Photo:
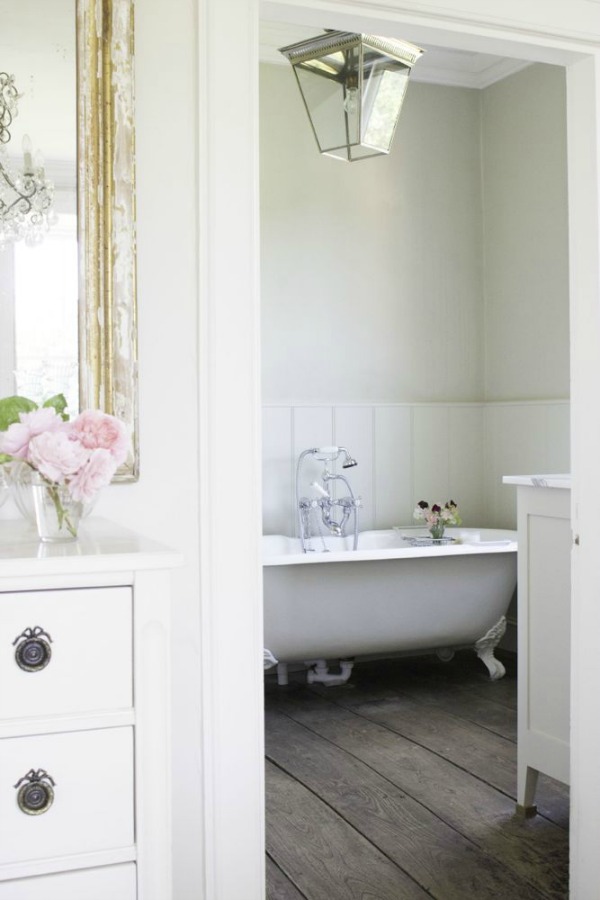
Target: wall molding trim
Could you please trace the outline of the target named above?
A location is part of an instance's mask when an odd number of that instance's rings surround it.
[[[542,43],[555,39],[560,47],[574,50],[597,49],[600,44],[600,28],[596,11],[590,5],[598,0],[570,0],[569,4],[547,4],[544,10],[544,21],[539,20],[540,8],[538,3],[507,0],[503,3],[503,16],[498,16],[496,0],[464,0],[461,9],[443,2],[423,0],[400,4],[392,0],[379,0],[372,2],[357,0],[310,0],[301,3],[296,0],[262,0],[260,9],[263,17],[276,19],[275,13],[284,11],[286,21],[303,21],[298,18],[288,18],[289,14],[306,19],[306,14],[315,13],[330,22],[342,16],[365,15],[391,22],[403,22],[414,26],[433,27],[449,31],[465,31],[469,34],[486,31],[493,35],[501,35]],[[574,28],[573,22],[580,22],[582,27]]]
[[[504,406],[519,406],[570,405],[570,399],[558,398],[545,398],[547,399],[505,400],[449,401],[380,401],[351,403],[345,402],[338,403],[334,400],[317,402],[301,400],[292,400],[284,402],[266,402],[262,403],[263,408],[275,409],[280,408],[328,408],[332,407],[341,408],[368,407],[368,408],[387,407],[410,408],[414,407],[433,408],[471,407]]]

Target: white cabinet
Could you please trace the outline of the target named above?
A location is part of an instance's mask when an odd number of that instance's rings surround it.
[[[75,871],[32,878],[25,878],[8,882],[0,882],[0,900],[129,900],[136,897],[136,867],[134,863],[113,866],[109,865],[94,869]]]
[[[44,858],[88,853],[120,847],[125,848],[134,845],[134,828],[133,727],[127,726],[54,734],[42,734],[2,739],[0,746],[0,865]],[[38,786],[24,813],[18,802],[19,790],[13,786],[24,777],[22,785],[25,789]],[[40,788],[52,788],[53,797],[45,812],[36,810],[35,803]],[[38,782],[25,778],[32,771],[49,773]],[[31,795],[23,794],[25,805]]]
[[[23,523],[0,522],[0,900],[171,900],[169,761],[169,569],[181,563],[178,554],[101,520],[87,520],[76,544],[41,545]]]
[[[1,619],[2,635],[12,639],[0,649],[0,719],[21,718],[25,709],[28,716],[132,708],[133,675],[132,666],[132,627],[133,599],[131,587],[96,588],[3,593],[1,600]],[[32,665],[27,668],[27,654],[33,654]],[[16,653],[22,665],[15,664]],[[33,628],[41,633],[32,636]]]
[[[536,814],[535,794],[539,771],[565,783],[569,784],[570,674],[571,556],[570,482],[566,477],[551,476],[530,478],[506,477],[505,483],[517,483],[518,535],[518,773],[517,798],[519,810],[527,816]]]

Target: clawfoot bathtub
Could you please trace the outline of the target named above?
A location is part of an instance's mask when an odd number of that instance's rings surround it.
[[[496,681],[506,672],[493,653],[506,628],[505,615],[515,589],[517,574],[516,532],[484,529],[447,529],[451,543],[441,545],[425,543],[426,531],[408,528],[361,532],[357,550],[351,550],[351,538],[313,538],[314,548],[303,554],[300,540],[277,535],[263,537],[264,609],[264,645],[277,661],[279,683],[287,683],[287,663],[303,662],[309,666],[308,680],[342,684],[350,675],[353,657],[434,651],[443,659],[450,659],[457,648],[472,647]],[[329,660],[342,660],[341,674],[333,674],[328,670]]]

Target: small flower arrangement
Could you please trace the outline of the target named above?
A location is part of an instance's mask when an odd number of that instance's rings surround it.
[[[455,525],[460,525],[462,522],[457,505],[453,500],[448,500],[442,508],[439,504],[432,504],[430,508],[428,501],[420,500],[413,513],[413,517],[418,520],[424,520],[427,524],[429,531],[434,539],[440,539],[443,535],[446,526]]]
[[[101,488],[109,484],[118,466],[126,460],[131,441],[123,423],[115,417],[96,410],[86,410],[71,421],[65,411],[67,404],[63,395],[59,394],[46,401],[41,408],[27,398],[16,396],[0,399],[0,464],[21,461],[38,473],[42,482],[48,489],[58,516],[59,527],[65,525],[74,537],[77,529],[70,521],[65,506],[65,498],[81,503],[89,502]]]

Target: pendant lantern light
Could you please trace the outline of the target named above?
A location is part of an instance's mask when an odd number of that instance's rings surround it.
[[[279,49],[292,65],[320,152],[348,162],[389,153],[412,68],[424,51],[408,42],[365,34],[330,30],[326,34]]]

